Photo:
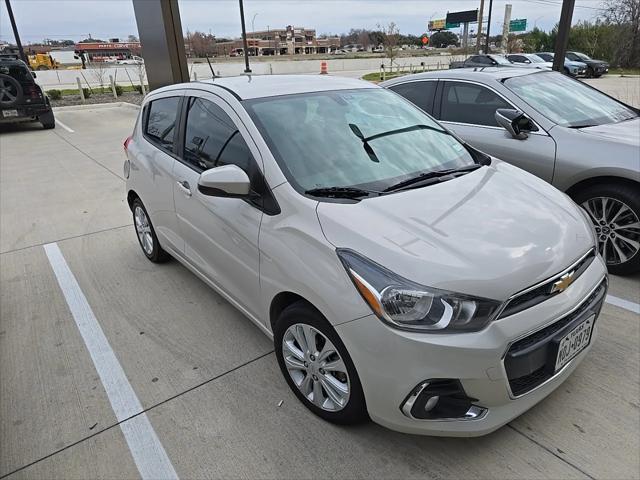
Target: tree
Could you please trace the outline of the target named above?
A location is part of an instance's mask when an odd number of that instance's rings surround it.
[[[444,48],[452,44],[456,46],[458,42],[458,38],[455,33],[448,31],[440,31],[435,33],[430,37],[429,41],[429,45],[438,48]]]
[[[134,43],[139,42],[138,36],[130,34],[132,35],[128,35],[127,41],[130,43]]]
[[[384,49],[386,57],[389,58],[391,68],[394,60],[398,55],[400,34],[399,29],[395,22],[392,21],[385,26],[378,25],[378,29],[384,34],[382,45],[383,44]]]
[[[615,58],[615,62],[622,66],[629,67],[636,67],[640,66],[640,1],[636,0],[605,0],[603,7],[603,16],[606,22],[617,27]]]

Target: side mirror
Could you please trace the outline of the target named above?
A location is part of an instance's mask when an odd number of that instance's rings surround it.
[[[202,173],[198,181],[198,189],[203,195],[232,198],[245,198],[249,196],[250,190],[250,181],[247,175],[242,169],[235,165],[226,165],[207,170]]]
[[[533,131],[537,130],[531,121],[523,112],[512,109],[498,109],[495,113],[495,118],[498,124],[507,130],[511,134],[513,138],[521,140],[526,139],[528,136],[527,132]]]

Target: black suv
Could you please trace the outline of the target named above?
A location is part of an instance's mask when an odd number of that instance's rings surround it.
[[[0,58],[0,124],[29,121],[39,121],[45,129],[55,129],[55,119],[48,99],[40,87],[35,83],[34,76],[25,63],[21,60],[13,58]]]
[[[587,70],[586,75],[589,78],[597,78],[609,72],[609,65],[606,61],[592,59],[584,53],[568,51],[565,57],[572,61],[584,62],[587,66]]]

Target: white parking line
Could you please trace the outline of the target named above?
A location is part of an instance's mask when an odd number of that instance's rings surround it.
[[[607,295],[606,302],[615,306],[623,308],[637,314],[640,314],[640,304],[633,302],[617,297],[611,295]]]
[[[55,121],[57,124],[70,133],[74,133],[74,130],[56,118]]]
[[[142,479],[178,479],[177,474],[146,414],[140,414],[143,410],[142,406],[126,376],[88,302],[56,243],[51,243],[43,246],[66,301],[95,366],[103,385],[120,426]],[[125,421],[133,415],[137,416]]]

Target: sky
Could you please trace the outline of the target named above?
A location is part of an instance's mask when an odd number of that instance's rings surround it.
[[[447,11],[473,10],[479,7],[479,0],[244,0],[245,18],[247,29],[281,28],[287,25],[317,29],[317,33],[341,34],[352,28],[375,28],[393,21],[398,25],[401,33],[418,35],[423,33],[429,20],[444,18]],[[138,34],[131,0],[10,0],[23,43],[37,42],[45,38],[81,40],[91,34],[93,38],[105,39],[116,37],[124,40],[130,34]],[[180,12],[183,30],[210,32],[219,37],[239,37],[240,30],[238,0],[179,0]],[[545,30],[551,29],[560,18],[561,0],[494,0],[491,30],[497,33],[501,31],[505,4],[513,4],[512,18],[527,18],[529,29],[535,25]],[[572,21],[591,20],[597,16],[602,0],[577,0]],[[4,0],[0,4],[0,40],[14,42]],[[489,0],[485,0],[485,18]]]

